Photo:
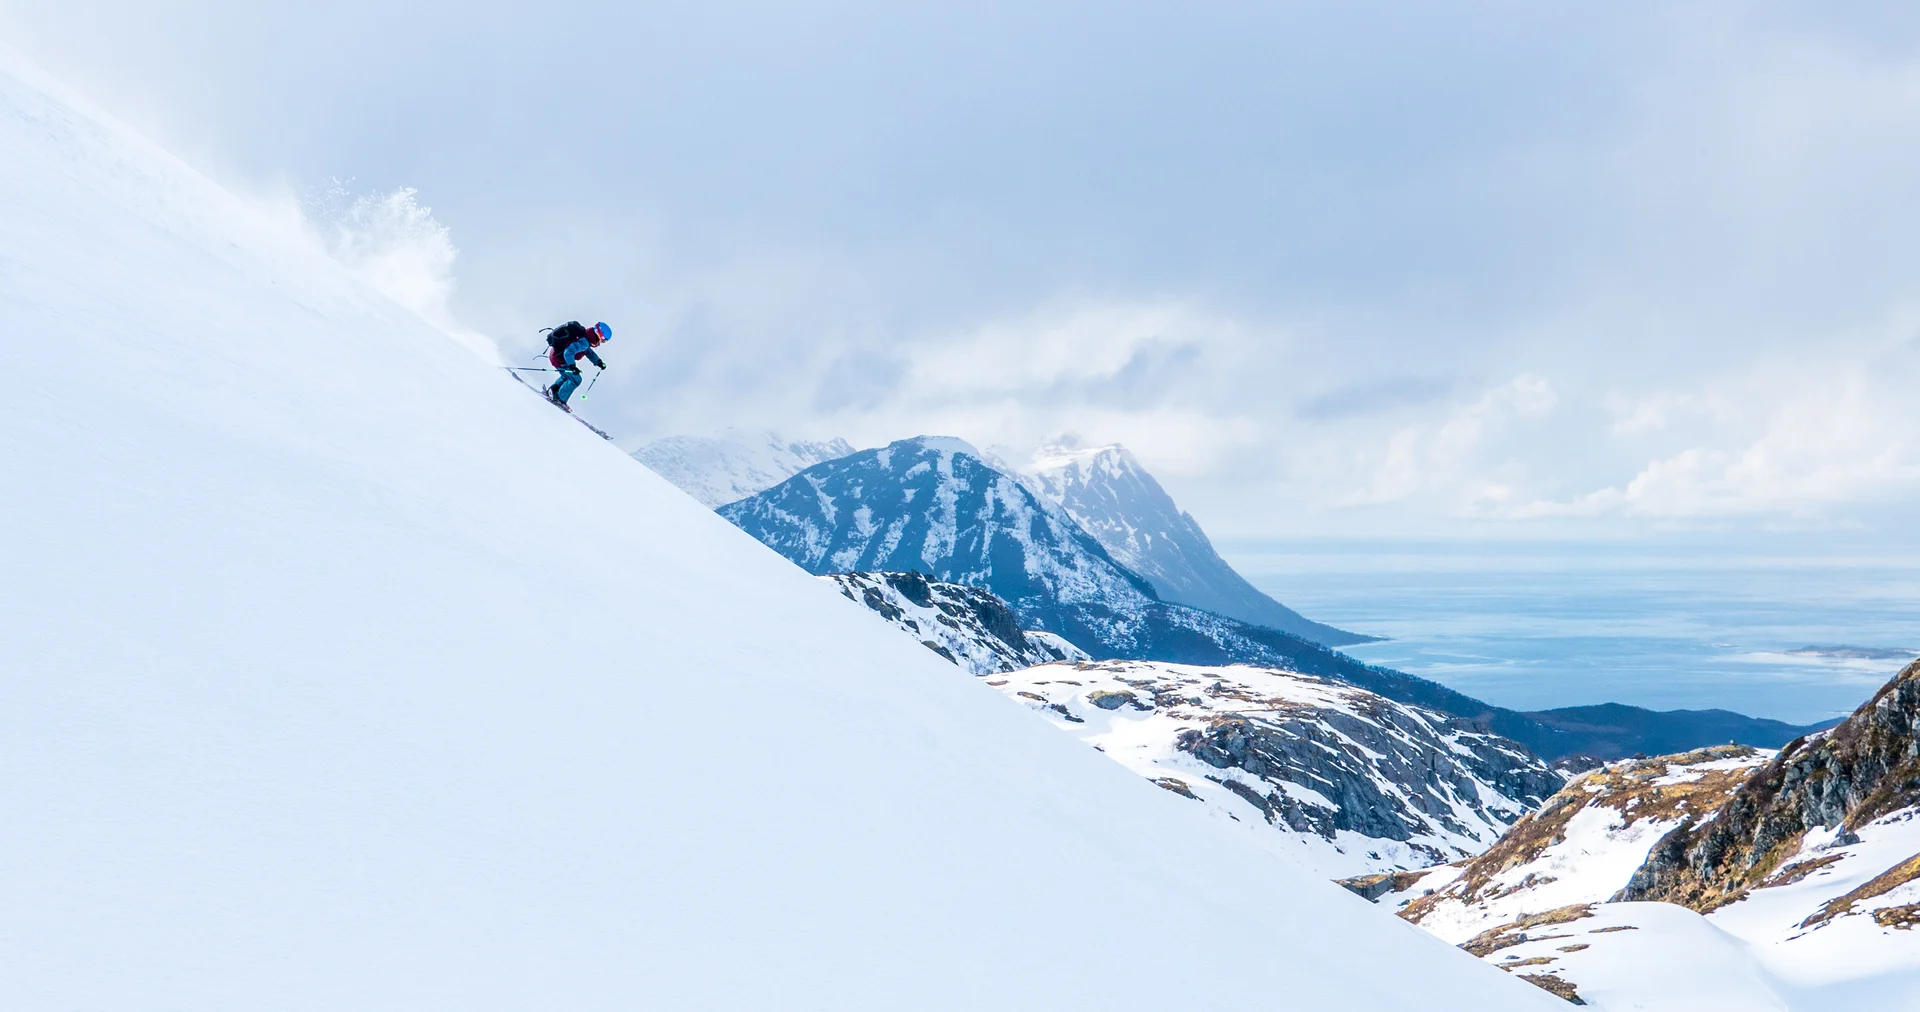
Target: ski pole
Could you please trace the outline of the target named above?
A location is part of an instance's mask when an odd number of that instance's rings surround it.
[[[604,369],[596,372],[595,376],[587,385],[586,389],[582,391],[580,398],[581,402],[585,400],[600,376],[604,374]]]

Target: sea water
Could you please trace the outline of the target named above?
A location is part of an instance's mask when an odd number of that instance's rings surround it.
[[[1499,705],[1528,710],[1614,701],[1661,709],[1721,708],[1803,724],[1849,713],[1920,651],[1920,557],[1708,554],[1696,555],[1624,546],[1587,546],[1261,541],[1223,544],[1224,554],[1256,586],[1312,619],[1385,639],[1342,649],[1359,659],[1425,676]]]

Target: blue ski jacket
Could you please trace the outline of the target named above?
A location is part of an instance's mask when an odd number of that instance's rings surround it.
[[[604,363],[595,352],[586,338],[578,338],[564,348],[560,356],[560,361],[564,363],[563,368],[574,367],[580,357],[584,356],[592,362],[597,368],[605,369]]]

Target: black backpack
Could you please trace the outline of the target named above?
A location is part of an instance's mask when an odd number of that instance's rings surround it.
[[[557,352],[561,352],[575,341],[587,337],[587,330],[577,321],[571,321],[552,330],[547,338],[547,342],[550,348]]]

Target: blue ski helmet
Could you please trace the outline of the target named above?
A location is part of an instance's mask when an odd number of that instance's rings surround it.
[[[612,329],[605,321],[595,323],[594,329],[603,342],[611,339],[612,335]]]

